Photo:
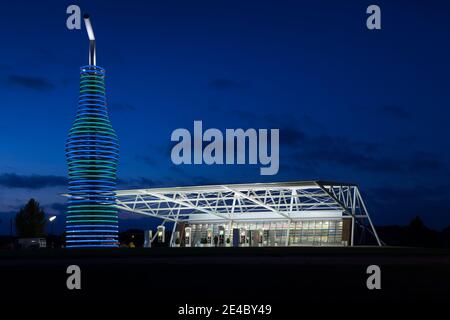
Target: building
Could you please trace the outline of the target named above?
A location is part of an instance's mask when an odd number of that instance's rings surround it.
[[[69,132],[66,147],[66,156],[69,170],[68,205],[66,220],[66,247],[118,247],[118,215],[115,205],[116,173],[119,149],[117,136],[110,122],[106,105],[105,86],[105,70],[96,65],[95,39],[89,17],[85,15],[85,22],[90,42],[89,59],[89,65],[82,67],[80,74],[80,91],[77,114],[73,125]]]
[[[121,190],[117,191],[117,208],[137,214],[158,218],[162,223],[153,239],[163,232],[165,224],[171,224],[172,231],[169,242],[171,246],[297,246],[352,246],[358,244],[361,237],[370,235],[377,245],[382,245],[356,184],[321,181],[300,181],[298,182],[265,183],[194,186],[186,187]]]
[[[17,241],[17,246],[22,249],[33,249],[46,248],[47,246],[47,242],[45,238],[19,238]]]
[[[77,115],[68,137],[66,147],[66,156],[69,170],[68,205],[66,221],[66,247],[118,247],[118,209],[161,219],[161,224],[154,236],[146,235],[148,246],[155,239],[164,242],[166,232],[165,225],[170,223],[172,228],[169,241],[171,246],[312,246],[352,246],[360,242],[359,237],[368,234],[372,235],[377,244],[381,244],[357,186],[347,183],[316,181],[197,186],[187,187],[123,190],[116,192],[116,173],[119,151],[118,139],[109,119],[106,105],[105,84],[105,70],[96,65],[95,37],[89,17],[85,16],[85,24],[89,39],[89,64],[81,69],[80,92]]]

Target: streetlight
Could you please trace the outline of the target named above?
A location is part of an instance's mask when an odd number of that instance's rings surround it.
[[[54,236],[54,232],[53,229],[54,223],[53,223],[55,220],[57,216],[55,215],[51,216],[48,219],[49,223],[50,221],[51,231],[51,235]],[[54,247],[54,244],[52,240],[52,247]],[[48,239],[51,240],[51,238]]]
[[[52,223],[56,218],[57,216],[55,215],[48,218],[48,219],[51,224],[51,233],[53,236],[53,227],[54,223]]]

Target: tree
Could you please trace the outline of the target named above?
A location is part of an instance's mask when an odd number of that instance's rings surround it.
[[[16,229],[19,237],[39,237],[44,235],[45,224],[46,224],[45,214],[39,203],[35,199],[30,199],[25,207],[21,208],[18,214],[16,215],[15,220]]]
[[[433,230],[428,228],[423,222],[420,217],[417,216],[411,221],[409,225],[406,229],[406,245],[416,247],[439,247],[439,242],[438,233]]]

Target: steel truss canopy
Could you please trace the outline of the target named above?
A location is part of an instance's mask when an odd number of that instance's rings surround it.
[[[183,221],[191,223],[219,223],[271,221],[293,221],[311,219],[340,219],[347,218],[352,219],[352,235],[356,225],[366,230],[374,236],[378,244],[382,245],[380,241],[359,190],[356,184],[326,181],[297,181],[293,182],[216,185],[122,190],[117,191],[117,208],[126,211],[177,223]]]

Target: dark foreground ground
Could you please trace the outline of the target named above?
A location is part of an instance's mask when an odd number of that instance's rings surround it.
[[[0,271],[1,301],[31,299],[44,302],[85,300],[98,301],[128,301],[125,305],[144,303],[153,310],[164,309],[166,313],[176,314],[178,307],[187,304],[194,306],[233,304],[270,304],[274,306],[273,312],[290,309],[296,310],[309,303],[320,303],[324,305],[369,303],[374,306],[383,303],[411,303],[415,301],[450,301],[450,251],[429,249],[360,247],[356,248],[166,248],[99,250],[48,250],[0,252]],[[66,268],[70,265],[78,265],[81,269],[81,290],[68,290],[66,286]],[[370,265],[378,265],[381,269],[381,290],[368,290],[366,286],[366,268]]]

